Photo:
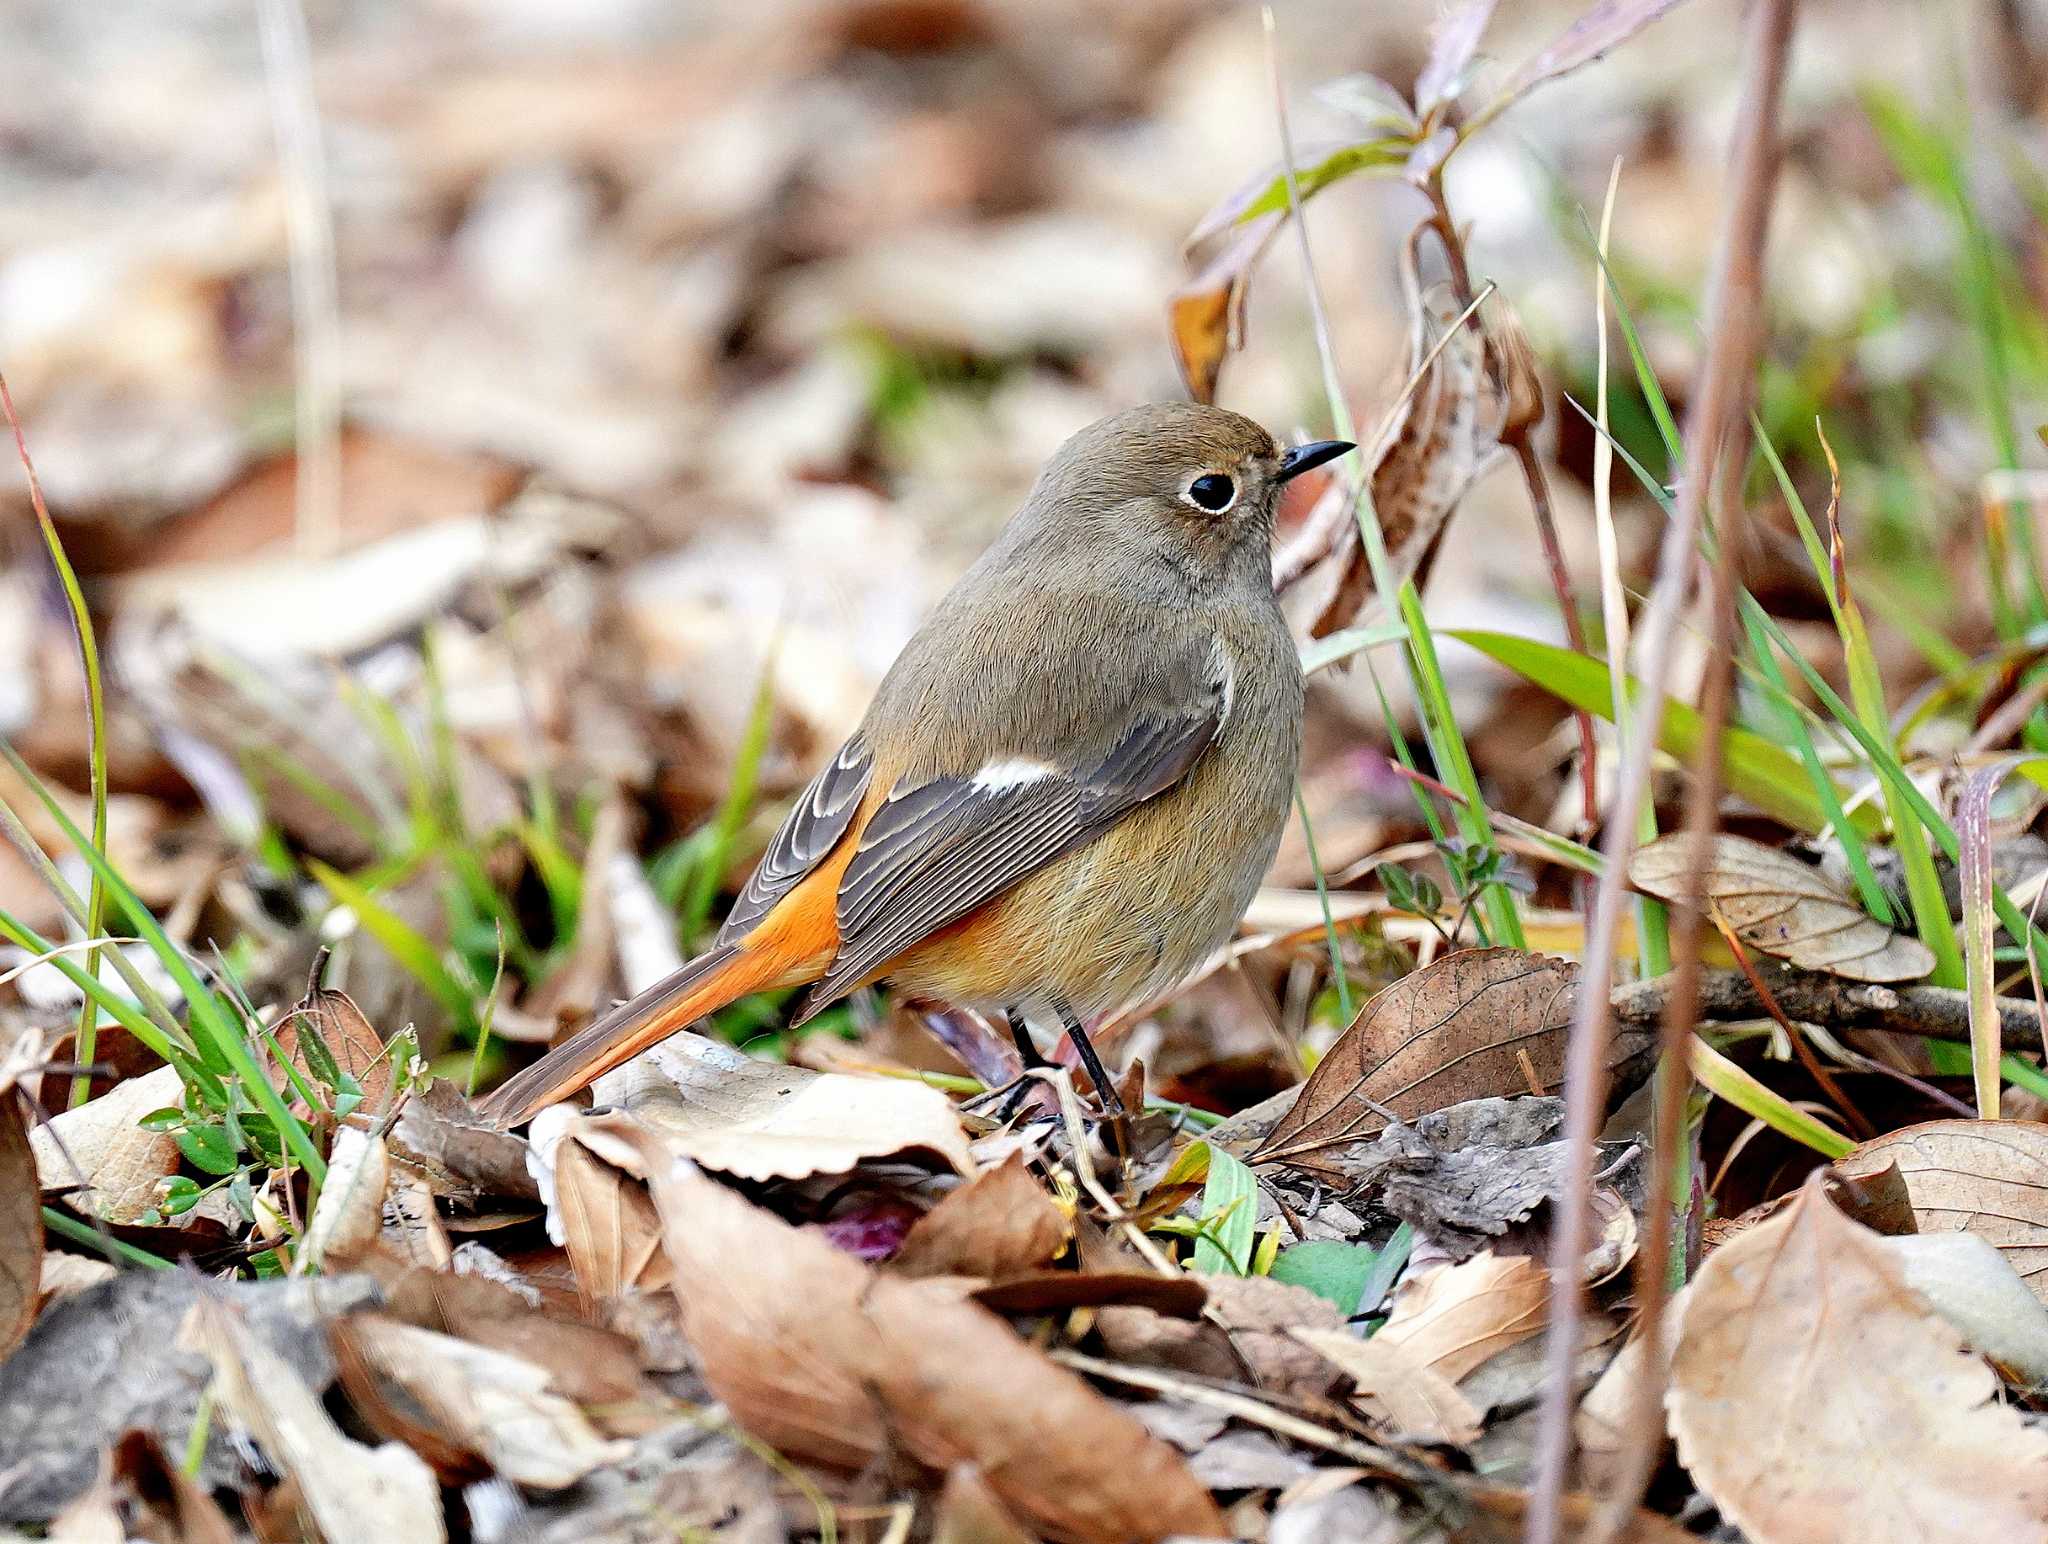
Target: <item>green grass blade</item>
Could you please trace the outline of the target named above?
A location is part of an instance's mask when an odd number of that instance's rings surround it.
[[[1690,1041],[1690,1063],[1694,1077],[1715,1095],[1783,1135],[1834,1161],[1853,1150],[1855,1143],[1798,1108],[1696,1035]]]
[[[1323,920],[1332,976],[1338,1000],[1341,1025],[1348,1028],[1354,1020],[1348,978],[1333,913],[1330,905],[1327,878],[1319,857],[1304,793],[1297,783],[1295,805],[1302,829]]]
[[[468,1039],[477,1031],[474,994],[453,976],[433,942],[379,901],[368,886],[316,859],[307,859],[308,870],[338,904],[348,906],[372,937],[443,1006]]]

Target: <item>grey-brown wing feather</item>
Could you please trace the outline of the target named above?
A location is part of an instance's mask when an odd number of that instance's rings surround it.
[[[1085,767],[1061,769],[1012,787],[984,786],[971,777],[947,776],[895,789],[864,826],[860,847],[842,879],[838,904],[840,948],[831,970],[815,988],[805,1011],[807,1017],[922,940],[964,917],[1040,867],[1101,834],[1129,809],[1175,785],[1213,742],[1226,708],[1225,683],[1212,680],[1179,707],[1151,706],[1139,711],[1105,755]]]
[[[841,840],[850,824],[872,777],[873,753],[859,734],[854,734],[810,784],[795,805],[737,899],[716,938],[719,945],[737,944]]]

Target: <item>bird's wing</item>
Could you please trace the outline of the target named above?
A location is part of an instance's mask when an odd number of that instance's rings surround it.
[[[829,973],[815,986],[807,1011],[814,1011],[878,972],[888,961],[997,896],[1041,866],[1099,836],[1127,811],[1177,784],[1214,740],[1228,710],[1230,686],[1223,657],[1210,641],[1188,639],[1175,658],[1155,659],[1113,721],[1065,756],[1043,750],[988,756],[974,772],[899,781],[866,822],[838,892],[839,949]]]
[[[863,738],[856,732],[809,785],[784,822],[731,909],[716,939],[718,945],[738,944],[773,907],[839,843],[853,819],[873,774],[873,756]]]

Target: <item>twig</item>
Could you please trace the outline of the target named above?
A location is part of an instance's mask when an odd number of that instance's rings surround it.
[[[1734,418],[1753,362],[1751,318],[1760,300],[1763,239],[1770,203],[1777,106],[1791,35],[1792,0],[1760,0],[1753,12],[1733,174],[1734,195],[1727,209],[1706,309],[1708,351],[1686,428],[1686,474],[1664,535],[1657,574],[1642,625],[1642,723],[1655,724],[1663,711],[1674,641],[1718,444]],[[1525,1539],[1531,1544],[1558,1544],[1570,1449],[1574,1363],[1580,1347],[1582,1259],[1588,1239],[1594,1135],[1605,1105],[1608,1008],[1627,867],[1637,841],[1637,816],[1648,791],[1652,737],[1645,733],[1627,746],[1603,844],[1607,868],[1599,884],[1566,1058],[1566,1173],[1551,1242],[1552,1301],[1546,1341],[1546,1370]],[[1623,1485],[1609,1498],[1632,1507],[1637,1488]],[[1645,1378],[1662,1378],[1658,1356],[1649,1355]],[[1645,1448],[1653,1445],[1653,1432],[1637,1432]]]
[[[295,353],[295,532],[300,556],[311,559],[332,558],[340,548],[341,462],[341,340],[334,232],[306,22],[299,0],[260,0],[257,8],[266,79],[284,194]]]
[[[1768,982],[1771,993],[1787,1017],[1836,1030],[1886,1031],[1967,1045],[1970,1037],[1968,995],[1961,989],[1925,985],[1895,986],[1861,982],[1815,973],[1784,970]],[[1737,970],[1702,971],[1696,1004],[1698,1018],[1716,1020],[1753,1019],[1767,1014],[1759,993]],[[1644,1024],[1657,1022],[1671,996],[1672,977],[1663,976],[1617,988],[1611,995],[1614,1018],[1623,1023]],[[2005,995],[1994,999],[2005,1034],[2037,1031],[2036,1006],[2031,1000]]]

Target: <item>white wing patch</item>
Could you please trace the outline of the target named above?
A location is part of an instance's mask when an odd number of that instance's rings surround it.
[[[1054,775],[1059,769],[1047,763],[1027,758],[1012,758],[986,764],[971,780],[973,787],[985,793],[1001,793],[1037,782]]]

